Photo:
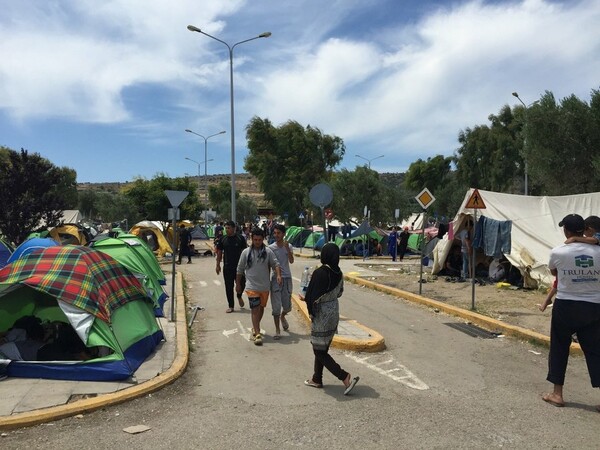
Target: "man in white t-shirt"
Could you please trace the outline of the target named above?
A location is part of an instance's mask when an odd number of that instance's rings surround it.
[[[268,246],[275,254],[280,264],[282,283],[277,283],[277,275],[274,269],[271,279],[271,297],[272,313],[276,330],[275,339],[280,339],[280,322],[286,332],[290,328],[285,315],[292,311],[291,300],[291,295],[293,291],[292,278],[290,267],[294,262],[293,248],[291,244],[284,240],[286,229],[284,225],[280,224],[275,224],[273,228],[273,236],[276,241]]]
[[[554,385],[553,392],[542,395],[543,400],[555,406],[564,407],[563,388],[572,336],[575,332],[585,356],[592,387],[600,388],[600,246],[583,243],[572,243],[558,245],[551,252],[549,263],[550,272],[558,279],[556,300],[552,312],[550,353],[547,380]],[[585,228],[584,219],[576,214],[569,214],[559,224],[563,229],[565,237],[582,236]]]

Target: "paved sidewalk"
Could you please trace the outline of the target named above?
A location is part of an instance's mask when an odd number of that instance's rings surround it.
[[[0,381],[0,430],[29,426],[98,409],[107,405],[120,403],[155,391],[177,379],[184,371],[188,361],[187,332],[185,306],[180,273],[176,285],[176,321],[170,323],[170,299],[165,305],[165,318],[159,318],[160,324],[167,340],[162,342],[154,353],[140,366],[131,379],[118,382],[69,381],[25,378],[10,378]],[[171,289],[170,276],[168,277],[166,289],[170,295]]]

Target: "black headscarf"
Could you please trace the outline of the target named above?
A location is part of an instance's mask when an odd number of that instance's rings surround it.
[[[339,249],[337,245],[333,243],[328,243],[323,246],[321,251],[320,260],[323,265],[327,265],[334,270],[339,271],[339,267],[340,253]]]
[[[339,265],[340,254],[339,247],[333,243],[326,243],[322,249],[320,258],[322,265],[313,272],[305,297],[309,314],[313,315],[312,303],[324,294],[333,290],[339,283],[343,275]]]

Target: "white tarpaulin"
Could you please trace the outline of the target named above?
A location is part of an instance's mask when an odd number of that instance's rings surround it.
[[[486,208],[477,210],[477,218],[483,216],[500,221],[512,220],[511,243],[511,253],[505,255],[512,265],[518,268],[524,277],[526,287],[534,288],[539,284],[550,286],[553,280],[547,266],[550,250],[565,241],[562,228],[557,225],[567,214],[574,213],[581,215],[584,219],[591,215],[600,215],[600,192],[566,196],[542,197],[506,194],[489,191],[478,190]],[[440,271],[451,247],[447,234],[438,244],[434,252],[434,262],[433,273]],[[472,216],[474,210],[464,207],[471,196],[473,188],[466,193],[462,204],[453,222],[454,235],[460,230],[466,216]]]

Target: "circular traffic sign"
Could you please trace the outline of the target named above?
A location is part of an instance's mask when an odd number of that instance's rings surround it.
[[[312,204],[320,208],[323,208],[329,205],[333,199],[333,192],[330,186],[324,183],[320,183],[312,187],[309,193],[309,198]]]

